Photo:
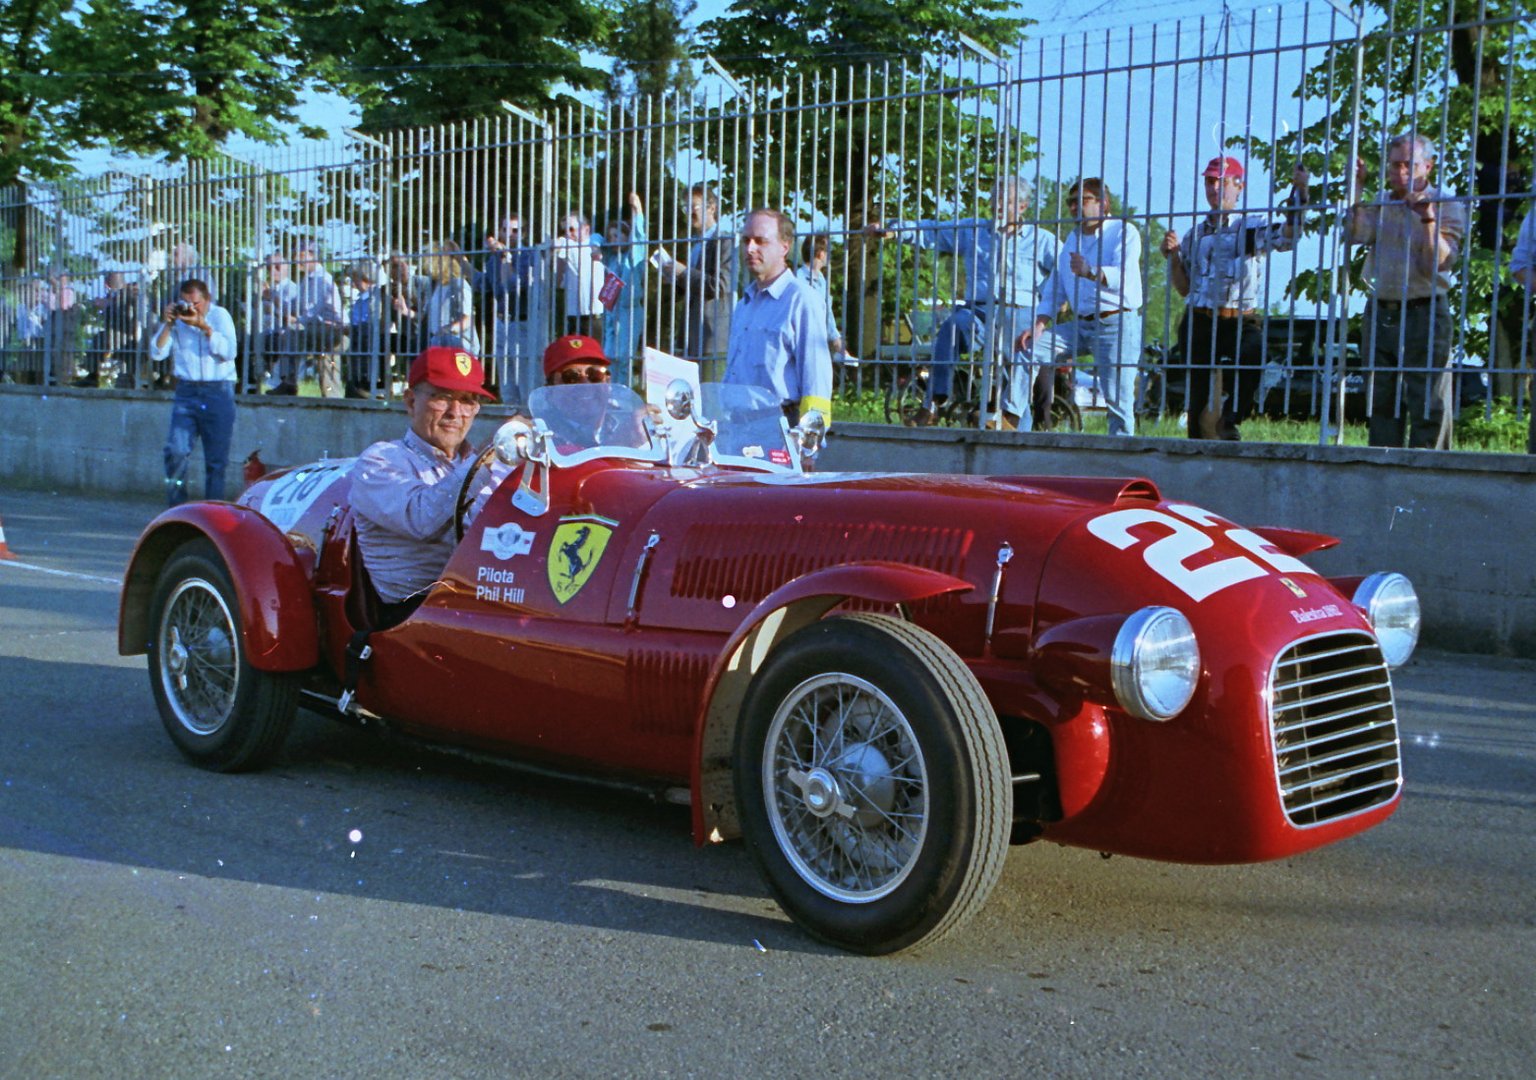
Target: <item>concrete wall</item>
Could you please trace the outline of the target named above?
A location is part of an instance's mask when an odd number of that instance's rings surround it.
[[[1453,650],[1536,658],[1536,457],[1282,445],[1241,445],[1045,434],[1022,435],[942,429],[907,430],[879,425],[844,425],[835,432],[822,458],[821,469],[1005,474],[1145,476],[1170,496],[1197,503],[1243,524],[1274,524],[1331,533],[1344,540],[1340,548],[1307,557],[1324,574],[1398,570],[1413,579],[1425,607],[1425,643]],[[162,491],[162,452],[169,412],[167,396],[144,392],[0,387],[0,483],[142,495]],[[396,436],[404,426],[399,407],[373,402],[250,398],[238,405],[230,483],[238,488],[240,461],[257,447],[270,465],[352,455],[376,439]],[[475,434],[486,439],[504,410],[487,407]],[[191,475],[194,493],[201,489],[200,454]]]

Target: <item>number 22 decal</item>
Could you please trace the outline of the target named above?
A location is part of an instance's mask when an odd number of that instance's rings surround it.
[[[1111,512],[1087,522],[1090,533],[1122,551],[1145,541],[1129,531],[1137,525],[1155,523],[1170,531],[1147,544],[1142,556],[1148,567],[1197,603],[1225,588],[1272,573],[1314,573],[1309,566],[1275,548],[1273,544],[1249,530],[1236,527],[1205,510],[1186,504],[1170,504],[1165,511],[1139,508]],[[1222,530],[1225,537],[1255,557],[1230,556],[1193,568],[1188,565],[1191,558],[1215,545],[1211,535],[1196,525]]]

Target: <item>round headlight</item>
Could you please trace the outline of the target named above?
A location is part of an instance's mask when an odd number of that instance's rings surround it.
[[[1185,616],[1175,609],[1157,606],[1141,609],[1127,619],[1116,636],[1111,657],[1112,682],[1117,699],[1129,713],[1147,720],[1162,721],[1174,717],[1188,705],[1194,693],[1201,669],[1199,650],[1192,627]]]
[[[1353,593],[1353,603],[1364,611],[1376,634],[1386,663],[1391,667],[1398,667],[1409,659],[1417,644],[1421,622],[1419,601],[1411,582],[1401,574],[1393,572],[1378,572],[1365,578]]]

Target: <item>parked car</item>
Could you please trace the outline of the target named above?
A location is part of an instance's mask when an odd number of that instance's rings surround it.
[[[818,437],[813,416],[792,431],[764,396],[675,393],[667,410],[690,437],[659,439],[632,392],[602,383],[536,390],[531,421],[509,420],[492,450],[514,469],[471,521],[457,520],[462,539],[416,614],[389,630],[372,628],[373,593],[356,544],[349,460],[321,461],[262,478],[233,503],[187,503],[155,518],[138,543],[124,581],[119,639],[122,654],[147,653],[151,689],[168,736],[191,762],[215,770],[257,769],[278,754],[298,705],[401,735],[580,775],[626,779],[689,802],[696,843],[742,838],[782,907],[812,936],[858,952],[885,953],[942,940],[986,903],[1011,845],[1040,840],[1187,864],[1286,859],[1377,826],[1399,806],[1402,775],[1390,668],[1409,657],[1417,638],[1418,604],[1410,583],[1393,572],[1328,580],[1302,561],[1332,538],[1285,528],[1245,528],[1136,478],[990,477],[805,471]]]

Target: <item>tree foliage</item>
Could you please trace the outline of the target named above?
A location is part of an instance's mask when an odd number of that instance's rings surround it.
[[[1340,39],[1302,78],[1292,96],[1327,105],[1319,120],[1298,133],[1304,162],[1314,173],[1339,178],[1322,193],[1326,205],[1337,208],[1347,204],[1350,145],[1357,146],[1370,176],[1364,195],[1372,199],[1383,189],[1384,143],[1396,134],[1413,131],[1433,139],[1439,148],[1435,182],[1460,196],[1472,195],[1473,225],[1466,242],[1465,310],[1460,313],[1468,352],[1509,363],[1510,343],[1520,339],[1519,292],[1503,285],[1495,308],[1498,262],[1508,256],[1532,180],[1529,170],[1536,148],[1536,39],[1531,36],[1525,0],[1487,0],[1474,12],[1452,0],[1366,0],[1361,9],[1370,28],[1358,43],[1363,81],[1356,83],[1356,42]],[[1329,281],[1327,274],[1305,272],[1292,285],[1299,295],[1323,300]],[[1268,158],[1272,146],[1256,139],[1247,142],[1250,153]],[[1334,228],[1337,214],[1328,213],[1319,224]],[[1358,272],[1364,253],[1356,250],[1352,271]],[[1288,144],[1279,148],[1283,158],[1296,149]],[[1359,127],[1350,131],[1351,117],[1359,113]]]
[[[698,7],[694,0],[621,0],[614,16],[609,45],[615,59],[608,89],[609,100],[614,101],[628,95],[658,96],[671,92],[687,94],[695,83],[689,61],[692,36],[685,23]]]
[[[840,64],[956,52],[961,46],[960,35],[965,35],[996,51],[1017,43],[1030,21],[1005,14],[1018,6],[1005,0],[972,0],[967,4],[944,0],[734,0],[724,17],[704,23],[701,35],[713,54],[734,72],[755,76],[781,75],[805,68],[827,68]]]
[[[402,3],[397,0],[333,0],[326,12],[305,19],[304,40],[315,53],[325,56],[322,67],[326,80],[362,108],[364,129],[378,129],[469,120],[495,110],[500,99],[535,106],[552,103],[562,85],[580,89],[601,88],[606,73],[583,64],[579,49],[603,43],[608,27],[608,11],[596,0],[440,0],[424,3]]]

